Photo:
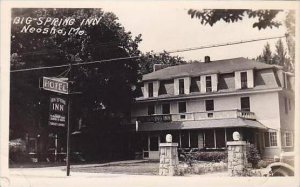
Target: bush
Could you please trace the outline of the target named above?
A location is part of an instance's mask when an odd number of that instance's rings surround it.
[[[248,163],[250,163],[253,165],[251,166],[256,168],[258,167],[258,163],[261,159],[261,158],[260,154],[256,147],[252,144],[251,144],[249,148],[247,150],[247,159]]]
[[[224,161],[222,162],[227,162],[227,159],[228,155],[227,151],[219,150],[213,150],[215,151],[207,150],[195,150],[191,149],[189,150],[185,150],[181,149],[180,151],[179,149],[179,157],[180,161],[183,161],[189,165],[196,161],[204,161],[217,162]]]
[[[227,155],[227,151],[213,151],[211,152],[199,152],[195,153],[195,159],[199,161],[207,161],[218,162],[223,161],[223,162],[227,159],[228,153]]]

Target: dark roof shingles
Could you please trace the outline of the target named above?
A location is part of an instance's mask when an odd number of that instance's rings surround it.
[[[170,79],[178,77],[189,76],[195,76],[208,74],[219,73],[231,73],[231,72],[244,70],[251,69],[263,69],[275,67],[275,66],[270,65],[241,57],[240,58],[236,58],[223,60],[212,61],[208,63],[198,62],[200,63],[191,63],[187,64],[168,67],[148,74],[143,75],[143,81],[152,80],[159,80]]]

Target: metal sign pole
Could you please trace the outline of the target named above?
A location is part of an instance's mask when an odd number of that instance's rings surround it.
[[[67,133],[67,150],[66,161],[66,165],[67,169],[66,167],[67,176],[70,176],[70,147],[71,149],[70,144],[70,131],[71,115],[71,108],[72,100],[70,92],[70,86],[69,88],[67,97],[68,99],[68,116]],[[69,79],[68,81],[70,82],[72,78],[72,64],[70,64]]]
[[[68,96],[68,116],[67,131],[67,148],[66,163],[67,169],[66,167],[67,175],[68,176],[70,176],[70,123],[71,119],[70,121],[71,115],[70,116],[71,106],[71,99],[69,94]]]

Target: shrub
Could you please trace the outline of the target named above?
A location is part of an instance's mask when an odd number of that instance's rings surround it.
[[[217,162],[224,161],[226,160],[228,155],[227,152],[228,151],[213,151],[209,152],[199,152],[195,153],[195,159],[199,161],[208,161]]]
[[[256,147],[252,144],[251,144],[249,148],[247,150],[247,161],[252,164],[252,166],[256,168],[258,163],[261,159],[260,153],[259,152]]]

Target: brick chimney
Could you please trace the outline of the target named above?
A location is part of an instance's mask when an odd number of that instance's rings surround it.
[[[209,63],[210,61],[210,56],[205,56],[204,61],[205,63]]]

